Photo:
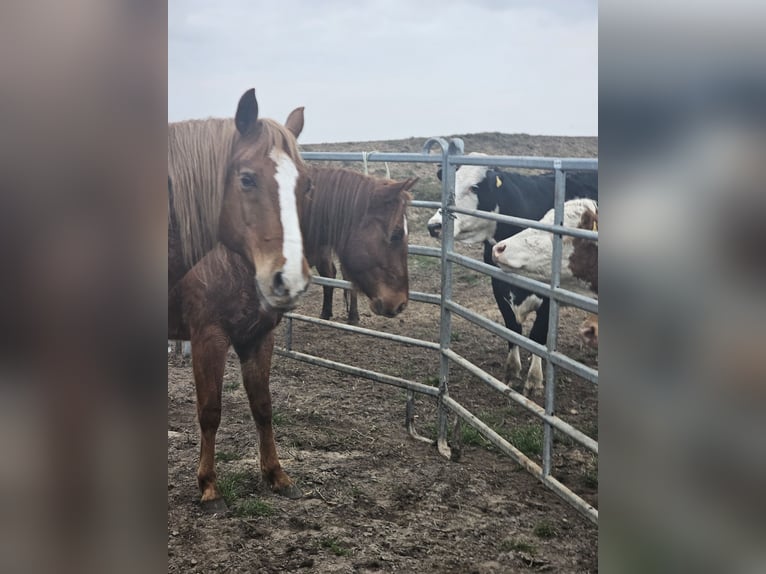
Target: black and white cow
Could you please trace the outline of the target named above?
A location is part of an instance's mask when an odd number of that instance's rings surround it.
[[[484,166],[462,166],[456,171],[455,190],[455,205],[463,209],[487,211],[528,219],[540,220],[554,205],[555,174],[528,175],[508,172]],[[545,345],[547,336],[549,315],[549,299],[492,277],[493,293],[507,328],[521,335],[521,326],[528,314],[536,310],[536,316],[529,336],[533,341]],[[522,231],[524,227],[482,219],[462,214],[455,214],[454,227],[455,240],[467,243],[484,243],[484,262],[493,266],[492,251],[494,244]],[[567,172],[565,200],[580,198],[598,199],[598,178],[595,172]],[[543,378],[541,357],[533,355],[523,390],[525,394],[541,390]],[[505,381],[509,382],[521,374],[521,363],[518,346],[509,342],[509,351],[505,366]],[[440,209],[428,222],[428,229],[431,236],[439,238],[441,232],[442,217]],[[471,156],[485,156],[473,152]]]

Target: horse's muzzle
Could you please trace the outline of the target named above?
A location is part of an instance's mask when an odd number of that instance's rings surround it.
[[[387,306],[381,298],[377,298],[371,301],[371,308],[375,314],[391,318],[395,317],[405,310],[407,306],[407,299],[395,306]]]

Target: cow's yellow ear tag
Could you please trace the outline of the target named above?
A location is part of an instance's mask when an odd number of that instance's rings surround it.
[[[596,221],[593,222],[592,230],[594,231],[598,231],[598,225]]]
[[[496,176],[496,187],[499,188],[502,186],[502,183],[500,178],[498,177],[500,176]]]

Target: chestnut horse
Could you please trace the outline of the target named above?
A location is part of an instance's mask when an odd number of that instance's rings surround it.
[[[335,278],[336,270],[332,257],[334,251],[338,256],[343,276],[368,297],[373,313],[392,318],[403,311],[408,302],[408,280],[407,257],[408,235],[406,215],[406,208],[411,196],[409,191],[419,179],[413,178],[402,181],[376,178],[345,169],[336,169],[311,166],[309,171],[312,182],[311,200],[305,203],[302,224],[306,253],[309,264],[316,267],[321,276]],[[321,318],[328,319],[332,316],[332,300],[333,288],[325,285]],[[348,322],[355,325],[359,320],[355,291],[351,291]]]
[[[191,340],[201,446],[197,476],[203,509],[216,512],[226,508],[217,485],[215,467],[215,438],[221,416],[221,395],[225,361],[230,344],[240,358],[243,381],[259,436],[261,472],[275,492],[292,497],[301,495],[279,463],[273,434],[269,374],[274,340],[273,331],[285,311],[293,308],[311,280],[304,254],[299,218],[311,185],[307,170],[297,150],[296,139],[303,127],[303,107],[292,111],[284,127],[271,120],[258,118],[258,106],[253,89],[241,97],[234,120],[204,120],[169,125],[169,173],[168,266],[169,278],[168,338]]]

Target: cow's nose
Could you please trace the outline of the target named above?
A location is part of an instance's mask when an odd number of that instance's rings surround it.
[[[432,224],[428,224],[428,230],[431,237],[438,238],[442,227],[442,223],[434,223]]]
[[[493,248],[493,259],[496,260],[505,250],[506,246],[502,243],[497,243]]]

